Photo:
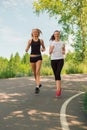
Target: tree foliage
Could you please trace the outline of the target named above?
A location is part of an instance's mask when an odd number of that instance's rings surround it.
[[[11,54],[10,59],[5,59],[7,58],[0,57],[0,78],[4,78],[17,77],[27,76],[31,76],[33,75],[29,60],[30,55],[28,53],[24,54],[22,58],[20,57],[18,51],[15,55]],[[81,58],[78,52],[68,52],[65,57],[65,64],[63,68],[62,74],[66,74],[79,73],[87,73],[87,57],[85,61],[86,62],[81,63]],[[53,72],[51,66],[50,60],[50,56],[44,54],[42,57],[43,57],[41,71],[41,75],[53,75]]]
[[[34,1],[33,5],[34,7],[34,9],[37,14],[42,13],[46,11],[46,13],[48,13],[50,17],[55,16],[57,19],[58,17],[58,23],[61,24],[62,24],[63,32],[63,34],[66,39],[67,36],[67,39],[69,34],[73,34],[74,36],[74,42],[73,46],[77,52],[77,45],[79,49],[78,50],[80,54],[80,55],[82,58],[82,60],[85,60],[85,56],[87,53],[87,0],[37,0],[39,1]],[[78,45],[78,37],[80,38],[79,43]],[[79,50],[80,48],[80,52]]]

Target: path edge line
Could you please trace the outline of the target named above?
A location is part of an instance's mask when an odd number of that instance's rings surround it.
[[[84,94],[84,92],[80,92],[80,93],[74,95],[65,101],[62,106],[60,112],[60,121],[62,129],[63,130],[70,130],[66,117],[66,110],[67,106],[70,102],[72,100],[78,96],[82,94]]]

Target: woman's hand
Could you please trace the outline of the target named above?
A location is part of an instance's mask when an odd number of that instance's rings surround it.
[[[45,48],[41,48],[40,51],[43,52],[45,51]]]

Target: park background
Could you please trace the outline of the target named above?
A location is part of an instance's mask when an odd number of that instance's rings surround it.
[[[83,1],[77,0],[70,1],[66,0],[65,1],[57,0],[50,0],[52,1],[46,0],[24,0],[26,1],[20,0],[4,0],[0,1],[0,78],[22,77],[23,76],[32,76],[32,73],[31,68],[29,64],[29,53],[25,53],[25,49],[28,41],[31,37],[31,30],[34,28],[39,28],[41,29],[43,33],[41,37],[44,41],[46,47],[46,51],[43,55],[43,62],[41,70],[41,75],[53,75],[53,73],[50,64],[50,57],[48,53],[50,36],[52,35],[55,30],[60,30],[61,32],[61,40],[62,40],[66,43],[66,47],[65,64],[63,68],[62,74],[68,74],[87,73],[87,0],[81,0]],[[86,110],[87,108],[87,102],[86,104]],[[87,97],[84,99],[87,100]]]
[[[41,75],[51,75],[53,74],[50,66],[50,57],[48,52],[49,48],[49,41],[50,37],[53,33],[56,30],[60,30],[61,34],[61,40],[63,40],[66,44],[65,66],[64,67],[62,73],[64,74],[83,73],[87,73],[87,20],[87,14],[86,16],[87,7],[84,0],[81,3],[79,0],[70,2],[66,0],[65,2],[61,2],[60,0],[56,1],[52,0],[53,1],[45,0],[46,1],[38,0],[39,1],[33,0],[4,0],[0,1],[0,78],[5,78],[23,76],[31,76],[32,72],[29,64],[29,52],[25,54],[25,49],[27,45],[28,39],[32,38],[31,37],[31,32],[33,28],[38,28],[42,30],[42,34],[40,38],[42,38],[44,41],[46,47],[46,51],[43,54],[43,63],[41,71]]]

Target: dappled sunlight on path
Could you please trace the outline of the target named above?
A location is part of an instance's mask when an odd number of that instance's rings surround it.
[[[60,110],[62,105],[67,99],[75,94],[86,90],[87,88],[87,76],[86,74],[82,75],[78,74],[76,75],[72,74],[74,75],[62,75],[62,96],[58,98],[55,97],[55,92],[56,90],[55,85],[55,81],[53,76],[42,76],[41,79],[42,87],[39,95],[35,95],[34,93],[35,85],[34,77],[10,78],[12,79],[0,79],[0,129],[3,130],[62,130],[60,122]],[[75,128],[75,130],[85,130],[87,129],[87,125],[85,123],[85,119],[83,109],[82,98],[76,98],[78,99],[72,101],[68,106],[66,115],[70,128]],[[81,113],[82,116],[83,113],[82,119],[79,118],[81,117],[77,115]],[[73,104],[75,104],[76,107],[75,108]],[[80,111],[77,110],[80,108]],[[78,101],[78,106],[77,104]]]

